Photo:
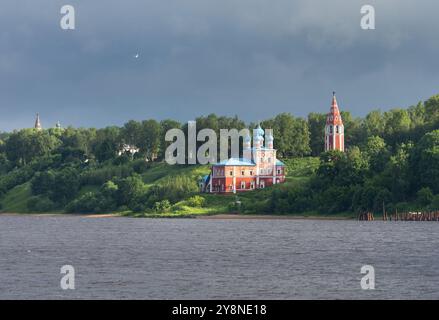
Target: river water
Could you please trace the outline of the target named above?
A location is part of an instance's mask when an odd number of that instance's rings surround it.
[[[196,219],[155,219],[21,216],[0,216],[0,299],[379,299],[439,299],[439,222],[380,222],[293,220],[218,220]],[[62,265],[73,265],[75,272],[75,290],[61,290],[60,281],[63,276],[60,272]],[[360,271],[363,265],[372,265],[375,271],[375,290],[362,290],[360,280],[364,276]]]

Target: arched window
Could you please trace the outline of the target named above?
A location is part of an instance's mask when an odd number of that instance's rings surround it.
[[[242,181],[241,184],[241,189],[245,189],[246,187],[246,185],[244,181]]]
[[[329,131],[331,132],[328,132],[332,134],[333,132],[333,126],[331,125],[329,127]]]

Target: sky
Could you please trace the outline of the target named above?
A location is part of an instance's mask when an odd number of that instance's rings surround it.
[[[33,126],[35,115],[39,111],[43,127],[53,127],[58,120],[63,126],[102,127],[109,125],[122,125],[129,120],[162,119],[170,118],[185,122],[210,113],[231,116],[237,115],[247,122],[267,119],[285,111],[304,118],[310,112],[329,112],[332,91],[336,91],[340,109],[349,111],[355,116],[363,116],[373,109],[387,110],[397,107],[406,107],[439,93],[439,18],[439,1],[432,0],[149,0],[1,0],[0,16],[0,132]],[[376,13],[376,30],[364,30],[360,27],[361,7],[366,4],[373,5]],[[60,8],[67,3],[75,8],[75,30],[62,30]]]

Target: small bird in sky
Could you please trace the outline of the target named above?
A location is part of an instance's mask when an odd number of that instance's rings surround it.
[[[135,59],[138,59],[140,56],[139,52],[138,54],[137,52],[134,56]]]

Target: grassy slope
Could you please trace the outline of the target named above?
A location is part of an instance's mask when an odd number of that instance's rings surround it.
[[[12,189],[2,197],[1,201],[2,207],[2,212],[15,213],[28,213],[27,205],[27,201],[31,195],[30,184],[28,181],[27,183],[17,186]]]
[[[202,195],[206,200],[206,205],[202,208],[196,208],[188,206],[185,200],[174,205],[172,212],[152,215],[148,213],[148,216],[173,217],[177,217],[223,213],[229,212],[229,206],[237,197],[231,194],[225,195],[204,194]],[[286,184],[292,187],[308,182],[311,176],[320,163],[318,158],[309,157],[305,158],[289,159],[285,161],[287,169],[287,179]],[[153,184],[159,181],[168,175],[179,174],[187,175],[194,179],[198,179],[202,176],[209,173],[209,166],[189,166],[185,167],[177,166],[168,166],[164,164],[159,164],[143,175],[144,183]],[[258,190],[238,194],[239,200],[252,203],[262,203],[268,201],[270,195],[274,187]],[[317,215],[314,213],[309,213],[306,215]],[[134,216],[144,216],[142,213]],[[262,212],[253,212],[257,214]]]
[[[172,213],[157,214],[157,216],[168,217],[175,217],[192,215],[224,213],[229,212],[229,204],[235,200],[235,195],[220,195],[204,194],[202,195],[206,200],[206,205],[202,208],[196,208],[188,206],[186,201],[182,201],[174,205]],[[161,163],[155,165],[146,172],[142,174],[143,181],[148,185],[152,185],[169,176],[178,175],[185,175],[197,180],[204,175],[209,173],[209,166],[203,166],[199,165],[193,166],[171,166]],[[284,161],[287,169],[287,178],[286,185],[293,187],[307,182],[318,166],[319,162],[318,158],[309,157],[307,158],[289,159]],[[26,202],[31,195],[29,182],[12,189],[1,198],[0,201],[3,207],[1,212],[28,213]],[[241,193],[238,196],[240,200],[258,204],[268,200],[270,194],[276,186],[262,190],[256,190],[251,192]],[[81,194],[88,191],[94,191],[98,188],[94,186],[86,186],[80,192]],[[318,215],[315,213],[309,213],[305,215]],[[142,213],[137,216],[143,216]],[[126,214],[133,215],[128,213],[123,213]]]

